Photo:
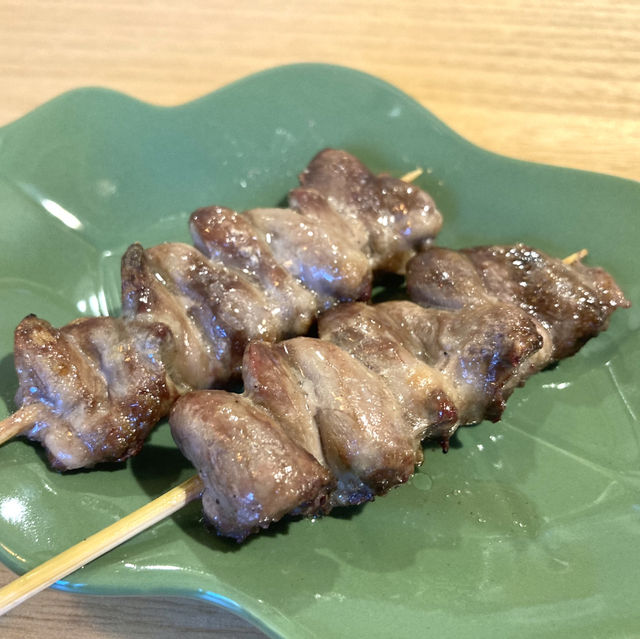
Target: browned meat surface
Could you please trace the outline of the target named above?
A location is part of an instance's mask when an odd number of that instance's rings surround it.
[[[527,314],[509,305],[489,304],[453,312],[423,308],[410,302],[388,302],[380,305],[348,304],[329,311],[320,318],[319,329],[321,338],[334,342],[359,359],[384,379],[404,409],[406,418],[421,438],[439,439],[445,446],[458,426],[487,419],[498,420],[503,412],[506,400],[516,386],[547,363],[549,354],[535,324]]]
[[[332,495],[332,505],[346,505],[360,503],[387,492],[392,486],[407,480],[422,457],[417,445],[419,439],[406,422],[394,395],[381,378],[373,374],[346,352],[332,344],[311,338],[296,338],[277,344],[252,344],[245,356],[244,381],[247,396],[270,411],[292,438],[332,471],[337,478],[338,484]]]
[[[305,217],[290,209],[254,209],[243,214],[262,235],[279,263],[306,287],[317,294],[321,311],[339,302],[368,299],[371,293],[372,272],[367,257],[346,237],[341,236],[333,227],[322,224],[310,217]]]
[[[214,262],[219,262],[231,269],[239,270],[271,300],[279,311],[278,316],[281,323],[281,331],[284,337],[302,334],[307,331],[318,310],[318,301],[312,290],[307,288],[292,275],[275,257],[263,234],[244,216],[224,207],[208,207],[194,212],[190,219],[190,228],[195,246]]]
[[[181,450],[197,467],[204,482],[203,507],[206,519],[216,528],[219,534],[241,541],[248,535],[267,527],[287,514],[310,515],[322,513],[328,509],[328,495],[334,483],[330,473],[307,452],[293,441],[267,411],[242,396],[221,391],[201,391],[184,396],[177,401],[171,412],[171,427],[173,436]]]
[[[37,406],[37,420],[27,435],[45,445],[53,468],[64,470],[92,466],[99,462],[123,460],[139,450],[152,427],[166,414],[178,393],[166,373],[163,360],[170,358],[174,348],[173,338],[166,326],[157,323],[145,324],[103,317],[79,319],[58,330],[45,321],[34,316],[27,316],[18,326],[15,333],[15,361],[20,385],[15,403],[27,406]]]
[[[196,388],[205,388],[226,382],[231,378],[239,376],[244,348],[249,341],[256,339],[275,340],[281,337],[280,325],[274,304],[240,272],[232,270],[219,263],[212,262],[191,246],[179,243],[166,243],[151,248],[141,254],[138,246],[134,245],[123,258],[123,317],[132,319],[137,317],[164,322],[170,327],[180,347],[171,369],[184,385]],[[130,251],[139,258],[135,261],[131,258]]]
[[[453,390],[449,381],[442,373],[417,356],[419,342],[392,317],[379,306],[371,306],[359,303],[341,305],[322,315],[319,320],[319,334],[322,339],[332,342],[359,360],[382,378],[403,410],[405,419],[419,440],[429,438],[447,441],[458,424],[457,408],[451,395]]]
[[[338,486],[331,497],[334,504],[347,505],[359,503],[385,493],[393,486],[408,480],[421,457],[417,438],[405,422],[401,408],[384,381],[339,347],[313,338],[294,338],[272,348],[282,350],[290,365],[296,368],[302,382],[301,387],[318,430],[326,463],[338,479]]]
[[[549,362],[549,351],[535,324],[527,314],[509,305],[490,304],[462,309],[456,312],[424,308],[408,302],[387,302],[380,307],[421,340],[420,356],[444,374],[456,390],[451,393],[458,411],[459,424],[475,423],[485,419],[496,421],[501,417],[506,401],[516,387],[523,384],[527,377],[543,368]]]
[[[411,298],[421,304],[446,308],[460,308],[466,305],[477,305],[496,300],[514,305],[526,311],[539,325],[540,333],[547,334],[552,346],[551,359],[558,360],[574,354],[590,339],[607,328],[611,313],[618,307],[628,307],[629,303],[610,275],[604,269],[587,267],[579,261],[569,264],[523,244],[511,246],[479,247],[457,251],[433,247],[427,249],[409,262],[407,273],[407,284]]]
[[[175,344],[169,358],[160,349],[149,357],[165,367],[173,397],[191,390],[222,386],[239,378],[243,354],[248,344],[258,340],[273,342],[307,332],[319,312],[342,302],[370,298],[373,268],[402,268],[409,252],[431,240],[440,228],[441,219],[428,195],[395,179],[374,177],[356,160],[344,152],[326,151],[317,155],[307,176],[312,181],[335,170],[335,158],[351,173],[339,182],[318,184],[319,188],[301,187],[291,190],[289,209],[256,209],[240,214],[223,207],[201,208],[191,216],[190,227],[196,248],[180,243],[168,243],[147,249],[134,243],[122,258],[122,326],[159,326]],[[58,442],[51,458],[63,460],[63,439],[40,434],[56,430],[46,421],[51,412],[45,407],[35,428],[31,419],[36,411],[31,408],[12,421],[46,446]],[[144,417],[138,427],[118,431],[120,454],[104,448],[104,460],[120,459],[139,450],[142,434],[151,428]],[[40,376],[47,379],[48,395],[66,397],[66,379],[61,377],[61,390],[55,390],[56,359],[40,359],[40,368],[48,364],[53,368]],[[87,405],[101,405],[109,388],[94,384],[97,395],[92,400],[89,380],[83,391]],[[72,352],[77,370],[94,366],[82,349]],[[359,196],[360,185],[345,200],[348,179],[368,181]],[[136,382],[131,383],[131,416],[137,415]],[[86,464],[99,463],[101,447],[95,444]],[[164,417],[169,404],[160,401],[152,419]],[[69,458],[76,467],[82,458],[70,443]],[[73,403],[60,411],[73,421]],[[74,424],[71,428],[84,433],[89,426]],[[122,343],[137,339],[134,335],[122,335]],[[34,392],[29,404],[33,407],[39,394]],[[372,206],[383,206],[376,218]],[[58,468],[72,467],[58,460]],[[17,358],[23,345],[16,343]],[[126,432],[132,433],[128,445]]]
[[[215,206],[198,210],[191,215],[190,226],[196,249],[175,242],[145,250],[134,244],[123,257],[123,317],[140,317],[166,323],[175,335],[179,351],[171,369],[181,389],[217,387],[239,376],[242,354],[247,344],[254,340],[275,341],[306,332],[319,312],[342,302],[370,299],[373,268],[402,268],[409,253],[431,240],[441,227],[441,217],[426,193],[399,180],[374,176],[350,154],[328,150],[318,154],[301,180],[321,180],[344,169],[349,173],[338,182],[321,183],[322,190],[304,187],[290,191],[290,209],[255,209],[239,214],[227,208]],[[345,201],[347,184],[353,180],[368,183],[361,197],[354,192]],[[372,207],[381,206],[379,217],[373,216]]]
[[[122,259],[122,316],[130,319],[137,318],[141,321],[159,321],[168,326],[176,342],[175,356],[171,361],[166,363],[171,375],[182,391],[205,387],[215,379],[215,369],[211,370],[212,365],[205,336],[188,312],[189,307],[193,304],[189,298],[178,291],[162,266],[155,263],[141,245],[133,244],[125,253]]]
[[[367,248],[367,253],[374,269],[402,272],[407,259],[417,250],[430,243],[440,230],[442,223],[442,218],[430,196],[416,186],[388,176],[376,176],[352,155],[340,150],[326,149],[315,156],[300,177],[302,186],[314,189],[326,198],[330,206],[342,216],[352,228],[354,233]]]
[[[333,233],[349,243],[363,254],[368,254],[368,235],[365,225],[357,218],[346,218],[330,205],[326,197],[312,188],[299,187],[290,191],[288,198],[290,207],[308,220],[312,220],[324,227],[332,229]]]

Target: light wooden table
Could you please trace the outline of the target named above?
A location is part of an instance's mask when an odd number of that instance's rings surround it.
[[[136,3],[98,0],[0,0],[0,126],[65,90],[86,85],[108,86],[159,104],[177,104],[199,96],[247,74],[270,66],[301,61],[323,61],[351,66],[382,77],[419,100],[462,135],[486,148],[516,157],[640,179],[640,2],[566,1],[450,0],[446,2],[405,0],[395,3],[372,0],[330,0],[323,2],[237,0],[233,3],[208,0],[186,3],[158,0]],[[130,637],[263,637],[246,623],[205,603],[165,598],[88,598],[49,590],[0,619],[0,637],[14,639],[53,635],[72,638],[115,639]],[[0,568],[0,584],[13,578],[8,570]]]

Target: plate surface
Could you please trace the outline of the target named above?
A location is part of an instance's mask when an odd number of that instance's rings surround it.
[[[463,429],[448,456],[427,448],[425,463],[410,484],[351,513],[280,525],[238,547],[207,533],[200,522],[200,504],[193,504],[57,585],[72,591],[103,594],[158,593],[201,597],[234,610],[275,637],[363,637],[628,636],[639,628],[640,558],[640,378],[640,302],[638,272],[640,184],[611,177],[531,164],[496,156],[467,143],[406,95],[374,78],[345,68],[300,64],[258,74],[175,109],[155,107],[109,91],[91,88],[67,93],[0,131],[0,418],[12,411],[16,380],[12,362],[12,332],[22,316],[33,312],[60,326],[78,316],[119,310],[119,257],[130,242],[188,241],[187,218],[192,209],[215,202],[239,209],[280,204],[313,154],[325,146],[349,149],[374,169],[399,175],[420,165],[426,172],[417,182],[433,194],[446,219],[439,243],[448,246],[524,241],[559,256],[587,246],[589,264],[600,264],[612,272],[635,306],[614,314],[610,330],[552,370],[537,375],[511,397],[503,422]],[[107,469],[62,475],[49,471],[38,448],[20,440],[0,448],[0,559],[22,573],[186,479],[193,471],[173,446],[167,424],[162,423],[138,457]]]

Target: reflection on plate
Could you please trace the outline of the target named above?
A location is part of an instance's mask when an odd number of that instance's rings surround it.
[[[130,242],[188,241],[187,218],[192,209],[215,202],[236,208],[279,204],[312,154],[326,146],[347,148],[376,170],[401,174],[419,165],[426,170],[418,183],[433,194],[446,219],[439,243],[454,246],[522,240],[560,256],[588,246],[590,263],[610,269],[635,306],[614,316],[610,330],[557,368],[537,375],[511,398],[503,422],[463,429],[448,456],[428,448],[424,465],[411,483],[360,509],[323,519],[281,524],[238,548],[209,534],[202,528],[196,503],[58,584],[61,588],[88,593],[162,593],[198,596],[235,610],[274,636],[451,637],[623,635],[637,631],[640,614],[632,603],[640,588],[640,387],[638,373],[640,312],[636,254],[640,233],[635,217],[640,207],[640,185],[622,179],[518,162],[490,154],[464,141],[407,96],[377,79],[346,69],[315,64],[280,68],[248,78],[194,102],[171,109],[150,106],[116,93],[92,89],[68,93],[0,131],[0,399],[0,417],[10,412],[16,383],[11,357],[13,327],[30,311],[61,325],[77,316],[118,310],[119,257]],[[46,469],[40,450],[20,440],[0,448],[0,543],[3,562],[21,573],[165,491],[193,472],[173,446],[166,423],[159,426],[141,454],[124,465],[62,476]]]

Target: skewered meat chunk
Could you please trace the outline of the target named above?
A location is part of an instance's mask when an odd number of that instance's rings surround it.
[[[280,345],[273,345],[262,342],[254,342],[248,346],[244,356],[243,375],[245,394],[255,403],[266,408],[277,420],[297,444],[309,452],[324,466],[329,467],[324,455],[319,432],[314,421],[314,415],[307,396],[303,389],[305,381],[298,369],[289,363],[286,349]]]
[[[412,333],[421,343],[416,355],[440,371],[451,384],[450,395],[456,405],[459,425],[475,423],[487,419],[498,421],[503,413],[506,401],[516,387],[523,384],[530,375],[542,369],[549,362],[549,350],[532,319],[519,309],[509,305],[494,303],[452,311],[423,308],[409,301],[381,303],[381,310],[391,316],[404,330]]]
[[[409,252],[432,240],[442,222],[429,197],[416,187],[405,188],[387,178],[377,178],[345,152],[326,151],[317,156],[309,176],[312,181],[336,169],[336,162],[358,168],[349,179],[366,180],[368,197],[359,199],[344,200],[345,179],[335,184],[341,191],[332,195],[332,184],[319,184],[322,190],[306,187],[295,188],[290,195],[290,209],[256,209],[242,215],[221,207],[201,209],[192,214],[190,227],[197,248],[170,242],[146,250],[136,243],[127,250],[122,261],[122,324],[117,328],[146,325],[151,334],[162,323],[166,341],[175,345],[166,349],[160,339],[154,354],[147,348],[148,359],[161,365],[171,400],[166,402],[164,386],[146,388],[146,405],[153,395],[157,410],[141,418],[140,427],[120,428],[112,449],[106,444],[92,444],[92,454],[81,454],[74,449],[65,456],[61,438],[55,438],[47,420],[51,414],[75,420],[75,398],[67,392],[65,376],[60,379],[60,389],[56,389],[56,358],[40,358],[39,367],[50,365],[51,371],[39,373],[47,382],[47,391],[34,391],[29,401],[18,398],[30,411],[17,411],[4,432],[22,433],[56,447],[52,455],[56,467],[64,470],[125,457],[138,451],[143,435],[164,415],[175,397],[192,389],[222,386],[239,376],[244,348],[254,340],[275,341],[306,332],[320,311],[343,301],[367,299],[371,292],[372,268],[403,266]],[[86,405],[103,405],[102,394],[92,398],[88,387],[83,390]],[[44,404],[46,396],[59,396],[61,403],[55,414]],[[68,426],[89,441],[88,424]],[[81,349],[72,352],[76,370],[83,368],[78,358],[90,356]],[[20,353],[27,342],[16,340],[16,361],[27,358]],[[122,369],[113,378],[127,375],[127,361],[114,359]],[[378,220],[371,210],[377,200],[385,209]],[[122,335],[122,344],[137,340],[136,335]],[[109,389],[96,384],[96,392],[108,395]],[[133,394],[131,416],[138,414]],[[39,396],[44,409],[35,409]],[[103,443],[104,437],[98,432],[95,440]],[[394,250],[403,253],[396,261]],[[390,227],[376,230],[376,224]]]
[[[277,260],[299,281],[318,296],[320,310],[325,310],[337,302],[368,299],[371,293],[372,272],[367,257],[346,237],[341,237],[333,228],[322,225],[311,218],[306,218],[291,209],[256,209],[243,213],[263,235],[271,248]]]
[[[340,305],[319,317],[319,338],[332,342],[363,363],[384,380],[398,402],[405,409],[405,418],[419,441],[425,438],[448,440],[452,431],[457,427],[458,418],[456,405],[450,395],[450,383],[441,372],[421,359],[419,341],[379,305],[371,306],[360,303]]]
[[[330,206],[347,221],[364,246],[374,269],[403,272],[406,261],[417,250],[430,244],[439,231],[442,224],[442,218],[430,196],[416,186],[388,176],[376,176],[352,155],[340,150],[326,149],[315,156],[300,177],[301,186],[314,189],[325,196]]]
[[[405,416],[419,437],[440,440],[445,450],[451,436],[460,425],[478,422],[484,419],[498,420],[503,412],[506,400],[516,386],[547,363],[549,355],[535,324],[526,313],[507,305],[490,304],[454,312],[423,308],[410,302],[397,301],[371,306],[361,304],[348,304],[331,310],[319,319],[319,336],[339,345],[382,377],[392,390],[405,411]]]
[[[123,293],[123,317],[130,319],[144,317],[161,321],[168,325],[182,347],[173,363],[172,369],[184,385],[196,388],[206,388],[216,384],[222,384],[240,373],[242,355],[247,342],[256,339],[275,340],[281,337],[280,323],[277,314],[277,306],[271,301],[240,272],[209,260],[193,247],[179,243],[165,243],[144,251],[136,244],[124,255],[122,269]]]
[[[190,217],[190,231],[196,248],[213,261],[221,263],[229,268],[239,270],[272,301],[279,310],[278,316],[282,324],[282,332],[285,336],[302,334],[307,331],[317,311],[318,305],[316,296],[284,268],[276,259],[270,247],[256,227],[243,215],[224,207],[213,206],[196,210]]]
[[[203,506],[206,518],[222,535],[232,537],[238,541],[278,520],[286,514],[309,515],[322,513],[328,509],[328,495],[334,483],[331,474],[308,453],[292,441],[281,427],[267,412],[244,397],[220,391],[202,391],[184,396],[177,401],[171,412],[172,433],[180,449],[199,468],[204,481]]]
[[[455,308],[498,300],[518,306],[538,322],[540,332],[547,335],[552,345],[551,360],[558,360],[574,354],[590,339],[607,328],[611,313],[618,307],[628,307],[629,303],[610,275],[604,269],[587,267],[579,261],[569,264],[523,244],[511,246],[497,246],[470,248],[459,251],[430,247],[409,262],[407,272],[407,286],[411,298],[418,303],[446,308]]]
[[[534,322],[521,309],[496,303],[454,312],[422,308],[410,302],[390,302],[373,307],[358,302],[337,307],[320,317],[320,339],[298,337],[278,343],[254,342],[247,347],[243,364],[244,394],[201,392],[188,393],[178,401],[170,419],[173,434],[182,452],[192,461],[205,480],[204,515],[216,525],[219,533],[241,539],[255,530],[238,507],[238,495],[252,494],[252,507],[272,514],[263,519],[265,526],[286,513],[270,507],[270,495],[283,491],[279,473],[247,474],[247,442],[260,437],[264,426],[253,424],[267,417],[280,427],[283,441],[295,444],[336,480],[321,496],[324,509],[366,502],[407,481],[421,460],[420,437],[438,436],[445,446],[458,425],[475,422],[487,416],[498,420],[510,391],[549,358]],[[291,482],[292,502],[310,504],[307,483]],[[235,479],[239,473],[244,479],[240,490]],[[316,514],[319,510],[308,509],[298,514]]]
[[[329,204],[327,198],[318,191],[312,188],[299,187],[290,191],[288,198],[289,206],[305,218],[316,222],[325,228],[331,228],[336,235],[347,240],[362,253],[368,254],[368,234],[363,223],[356,218],[346,218]]]
[[[22,320],[15,331],[15,360],[19,383],[16,402],[35,411],[34,423],[27,435],[45,445],[52,467],[59,469],[90,467],[98,462],[118,461],[138,452],[150,430],[167,412],[177,396],[177,391],[167,374],[163,363],[175,348],[172,335],[165,325],[157,323],[145,324],[104,317],[79,319],[58,330],[45,321],[32,315]]]
[[[406,481],[422,458],[418,445],[419,440],[405,422],[400,406],[383,380],[334,344],[311,338],[296,338],[277,344],[255,344],[250,346],[245,357],[246,366],[245,385],[247,395],[269,410],[300,445],[311,452],[319,449],[308,433],[313,428],[318,432],[322,453],[317,459],[331,469],[339,483],[332,495],[332,505],[353,505],[385,493],[394,485]],[[266,389],[278,372],[289,381],[279,387],[287,392],[281,396]],[[303,424],[305,436],[301,437],[299,433]],[[311,439],[311,446],[305,443]]]

